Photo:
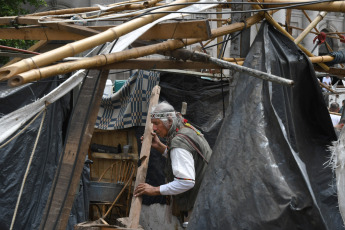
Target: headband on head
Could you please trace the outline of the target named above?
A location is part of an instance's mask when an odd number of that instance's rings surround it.
[[[168,119],[168,117],[173,118],[174,118],[176,117],[176,113],[174,112],[167,112],[163,113],[151,113],[151,119]]]

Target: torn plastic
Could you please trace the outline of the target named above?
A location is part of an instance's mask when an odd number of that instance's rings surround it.
[[[265,22],[261,28],[246,58],[244,65],[296,81],[294,87],[286,87],[254,78],[242,73],[235,81],[228,109],[217,139],[209,165],[194,208],[188,229],[208,229],[293,230],[301,229],[306,230],[333,230],[344,229],[342,220],[339,213],[334,178],[331,168],[324,166],[330,155],[327,148],[336,137],[313,67],[308,58],[298,49],[294,43]]]
[[[44,123],[31,166],[24,188],[13,229],[39,229],[40,223],[49,194],[51,186],[59,159],[59,155],[63,149],[63,142],[70,113],[70,94],[68,94],[48,106]],[[43,115],[40,115],[26,130],[15,138],[5,146],[0,149],[0,166],[1,170],[0,177],[0,225],[2,225],[2,229],[8,229],[11,224],[16,204],[23,178],[33,147],[41,120]],[[4,85],[0,86],[1,97],[0,98],[0,113],[4,115],[8,114],[30,104],[38,99],[43,97],[53,90],[58,86],[59,79],[55,78],[50,81],[40,82],[29,84],[19,88],[11,89]],[[72,215],[79,216],[79,213],[73,214]],[[72,224],[69,229],[74,229]],[[17,131],[12,136],[16,135]],[[20,130],[24,127],[23,125]]]

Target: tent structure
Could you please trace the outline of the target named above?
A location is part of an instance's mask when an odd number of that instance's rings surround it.
[[[208,118],[196,116],[195,121],[206,131],[214,130],[214,123],[219,133],[214,132],[208,137],[213,146],[214,153],[199,193],[188,229],[343,229],[343,205],[337,201],[337,184],[331,168],[325,166],[331,155],[328,147],[337,139],[332,126],[320,86],[337,93],[317,80],[315,70],[331,74],[343,79],[345,72],[338,64],[344,62],[342,52],[333,52],[325,56],[315,56],[299,43],[316,27],[328,12],[345,12],[345,1],[287,1],[283,0],[249,1],[251,16],[236,21],[231,15],[239,12],[232,9],[245,2],[179,0],[169,3],[153,0],[144,2],[130,1],[101,6],[50,11],[15,17],[4,17],[0,18],[0,38],[40,40],[26,52],[30,57],[22,59],[17,58],[0,68],[0,81],[7,82],[8,87],[3,87],[1,95],[7,102],[10,95],[33,92],[34,98],[24,102],[16,98],[11,101],[13,108],[2,107],[0,121],[1,165],[6,165],[0,192],[11,197],[0,201],[12,211],[5,214],[6,226],[10,229],[66,229],[69,224],[79,222],[78,217],[71,221],[70,214],[78,210],[75,200],[77,191],[84,191],[87,187],[81,187],[80,177],[85,169],[85,161],[96,122],[106,81],[112,69],[150,70],[162,73],[168,70],[176,72],[165,77],[166,81],[160,81],[160,87],[149,84],[146,114],[159,99],[169,100],[177,109],[183,100],[177,96],[193,97],[182,91],[188,88],[190,92],[197,89],[207,92],[209,97],[214,96],[215,86],[198,80],[177,82],[174,78],[184,79],[191,75],[212,78],[223,84],[224,72],[229,83],[225,85],[228,98],[225,102],[212,103],[200,113],[205,114],[212,110],[214,114]],[[296,39],[273,19],[272,15],[281,9],[321,11]],[[224,49],[229,41],[235,46],[233,39],[252,26],[261,24],[260,29],[247,54],[224,57]],[[124,226],[109,226],[101,217],[100,222],[77,226],[78,229],[138,229],[142,201],[142,197],[133,197],[129,215]],[[138,168],[135,185],[145,181],[149,166],[151,138],[145,138],[140,151],[141,164]],[[24,179],[15,178],[14,165],[8,164],[20,151],[29,152],[20,163],[25,169],[20,174]],[[73,41],[58,48],[42,53],[36,52],[51,40]],[[230,18],[193,19],[192,14],[229,14]],[[88,25],[95,20],[117,20],[123,22],[117,25],[95,26]],[[36,151],[37,146],[24,148],[24,143],[36,142],[42,137],[46,138],[47,145]],[[215,53],[208,54],[205,48],[221,36],[225,40],[215,44]],[[74,104],[69,101],[70,91],[80,85],[77,99]],[[27,207],[31,199],[21,195],[31,193],[34,199],[40,201],[40,206]],[[150,136],[151,124],[147,115],[144,136]],[[341,181],[343,164],[339,164],[336,180]],[[47,183],[46,191],[34,187],[42,183]],[[22,212],[25,222],[19,223],[18,217]],[[200,109],[200,104],[196,103],[192,111]],[[194,101],[198,100],[202,92],[197,92]],[[339,193],[339,201],[345,194]],[[19,190],[19,194],[13,197],[14,192]]]

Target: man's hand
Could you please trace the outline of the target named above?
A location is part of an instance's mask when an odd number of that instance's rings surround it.
[[[134,192],[134,196],[146,195],[153,196],[160,195],[160,191],[159,187],[155,187],[150,185],[146,183],[140,183],[136,188]]]
[[[151,132],[152,138],[152,142],[151,147],[155,149],[161,153],[163,154],[165,151],[166,147],[167,146],[163,144],[160,140],[155,132]],[[141,136],[141,143],[143,143],[144,136]]]

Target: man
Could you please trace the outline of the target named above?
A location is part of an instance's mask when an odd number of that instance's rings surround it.
[[[341,116],[334,114],[330,113],[332,114],[330,114],[333,126],[339,125],[338,124],[340,120]],[[339,112],[339,104],[335,102],[331,103],[329,110],[330,112],[337,113]]]
[[[156,149],[168,158],[166,176],[169,183],[156,187],[143,183],[138,185],[134,192],[135,197],[143,194],[152,196],[157,195],[173,195],[173,212],[176,216],[177,213],[184,214],[191,211],[194,205],[199,188],[208,162],[211,156],[212,151],[208,143],[201,133],[187,122],[180,114],[175,112],[174,108],[168,102],[161,102],[152,109],[151,116],[151,121],[153,125],[152,142],[152,147]],[[166,138],[167,145],[163,144],[159,139],[158,136]]]
[[[332,81],[330,77],[331,76],[327,76],[322,78],[322,83],[323,83],[327,86],[331,87],[332,85]],[[326,91],[328,90],[324,89],[322,90]]]

